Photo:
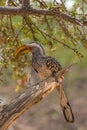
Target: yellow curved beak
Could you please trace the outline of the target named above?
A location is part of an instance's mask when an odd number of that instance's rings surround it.
[[[28,47],[29,46],[23,45],[21,46],[15,51],[14,56],[16,59],[20,54],[24,54],[31,51],[30,50]]]

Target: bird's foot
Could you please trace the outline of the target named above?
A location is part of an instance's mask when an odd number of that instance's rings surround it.
[[[58,82],[61,83],[63,82],[64,78],[64,76],[62,76],[58,78]]]

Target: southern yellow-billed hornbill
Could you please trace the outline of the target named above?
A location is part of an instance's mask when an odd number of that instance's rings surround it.
[[[45,55],[45,51],[43,47],[38,43],[37,42],[33,42],[27,45],[23,45],[18,48],[15,53],[15,57],[17,57],[20,53],[24,54],[22,53],[31,52],[32,54],[32,58],[31,60],[32,66],[34,69],[38,74],[41,80],[45,79],[50,76],[53,76],[57,82],[57,79],[58,81],[57,74],[62,68],[59,62],[52,57],[51,56],[47,56]],[[69,122],[74,122],[74,118],[71,107],[68,101],[63,88],[61,82],[60,85],[57,87],[56,87],[58,91],[60,99],[60,104],[63,111],[64,116],[68,123]]]

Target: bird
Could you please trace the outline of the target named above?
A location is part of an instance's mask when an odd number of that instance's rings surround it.
[[[60,63],[56,59],[51,56],[47,56],[45,53],[45,50],[41,44],[35,41],[33,42],[28,43],[30,44],[24,45],[19,46],[15,52],[14,56],[15,56],[16,59],[20,54],[24,54],[28,52],[31,52],[32,53],[31,64],[33,68],[39,76],[41,80],[48,78],[50,76],[54,77],[55,81],[58,82],[59,82],[58,79],[57,75],[62,69],[62,67]],[[74,122],[74,115],[71,108],[70,104],[68,100],[64,89],[62,84],[60,82],[60,85],[55,88],[57,89],[60,101],[60,105],[62,109],[64,116],[67,122],[72,123]]]

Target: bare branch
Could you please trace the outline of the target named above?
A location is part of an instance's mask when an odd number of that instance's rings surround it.
[[[41,16],[39,15],[53,16],[57,16],[57,17],[61,16],[61,18],[74,24],[78,25],[83,26],[83,25],[80,20],[73,18],[69,15],[58,11],[58,9],[56,12],[55,8],[51,10],[52,9],[43,9],[45,10],[41,9],[28,8],[18,7],[7,7],[3,6],[1,7],[0,8],[0,14],[3,15],[26,15],[24,14],[34,15]],[[85,23],[84,25],[86,25]]]

